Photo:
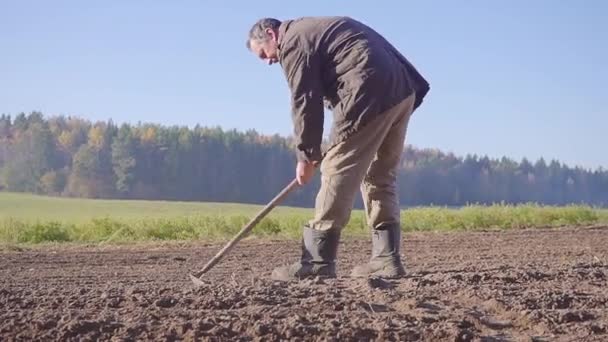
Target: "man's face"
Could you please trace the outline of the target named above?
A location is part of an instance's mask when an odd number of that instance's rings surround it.
[[[250,45],[251,50],[256,56],[270,65],[278,62],[278,47],[277,36],[274,31],[269,29],[267,32],[271,37],[265,41],[251,40]]]

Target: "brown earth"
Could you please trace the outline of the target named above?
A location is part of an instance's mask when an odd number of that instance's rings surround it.
[[[222,244],[150,244],[134,246],[60,246],[22,249],[5,247],[0,254],[0,340],[314,340],[343,340],[554,341],[608,341],[608,226],[576,229],[524,230],[503,232],[405,233],[403,246],[409,277],[398,281],[348,279],[347,275],[353,265],[366,259],[370,248],[368,240],[343,240],[339,255],[339,278],[330,280],[307,280],[288,284],[271,282],[268,276],[273,267],[294,260],[298,255],[298,242],[242,240],[205,278],[206,286],[194,289],[187,272],[198,269],[218,251]]]

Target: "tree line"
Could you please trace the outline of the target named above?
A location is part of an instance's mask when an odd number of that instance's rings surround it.
[[[214,127],[167,126],[145,123],[116,125],[111,120],[92,122],[78,117],[54,116],[46,118],[39,112],[0,116],[0,190],[72,197],[257,203],[266,203],[293,179],[295,162],[292,140],[288,137],[263,135],[253,130],[242,132]],[[581,203],[599,206],[608,206],[608,171],[601,168],[594,170],[568,166],[556,160],[516,161],[506,157],[491,159],[486,156],[468,155],[462,157],[432,149],[418,149],[406,145],[398,174],[400,201],[403,206],[430,205],[459,206],[474,203],[482,204],[535,202],[550,205]],[[319,182],[318,173],[312,182],[289,196],[284,204],[309,207],[313,205]],[[361,207],[361,200],[357,199],[356,207]]]

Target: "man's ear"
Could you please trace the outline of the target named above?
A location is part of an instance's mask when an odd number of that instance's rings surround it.
[[[274,29],[270,28],[267,28],[266,31],[266,33],[270,36],[273,41],[277,41],[277,33]]]

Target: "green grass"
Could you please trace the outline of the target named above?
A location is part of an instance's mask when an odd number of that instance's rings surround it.
[[[263,206],[225,203],[201,203],[189,202],[70,199],[0,192],[0,242],[11,244],[31,244],[49,242],[123,243],[139,241],[177,240],[225,240],[233,237]],[[401,212],[403,231],[442,231],[488,229],[507,229],[608,224],[608,209],[598,209],[586,206],[555,207],[528,204],[515,206],[503,205],[481,206],[471,206],[455,209],[440,207],[426,207],[406,209]],[[312,216],[313,209],[277,207],[253,229],[251,235],[256,237],[299,238],[301,226]],[[344,232],[345,236],[360,236],[368,234],[363,213],[355,209]]]
[[[597,211],[598,217],[598,221],[603,223],[608,222],[608,209],[603,209],[605,210],[599,210]]]
[[[0,219],[10,217],[27,222],[34,222],[39,220],[50,221],[61,221],[75,223],[85,223],[93,218],[110,217],[123,221],[135,221],[145,218],[160,218],[177,217],[213,214],[220,212],[224,215],[254,215],[264,206],[229,203],[211,203],[164,201],[127,200],[108,200],[50,197],[17,193],[0,192]],[[282,207],[274,208],[273,213],[309,213],[308,209]]]

